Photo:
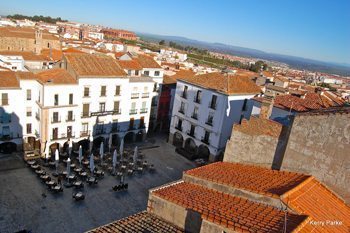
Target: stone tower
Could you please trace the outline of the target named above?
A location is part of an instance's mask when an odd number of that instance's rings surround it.
[[[34,44],[35,44],[34,48],[34,52],[37,54],[40,54],[42,49],[43,42],[42,35],[42,31],[40,30],[36,30],[35,33],[35,39]]]

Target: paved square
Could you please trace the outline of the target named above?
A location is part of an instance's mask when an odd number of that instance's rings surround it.
[[[147,160],[155,165],[156,171],[154,174],[146,172],[141,176],[137,175],[130,177],[126,177],[126,181],[130,184],[127,192],[113,192],[111,187],[118,183],[117,178],[106,174],[104,178],[95,186],[91,187],[85,184],[84,192],[86,196],[85,201],[75,202],[72,196],[73,188],[65,188],[63,193],[55,194],[49,192],[45,186],[31,169],[26,166],[19,156],[11,155],[0,155],[0,233],[13,232],[24,229],[30,230],[34,233],[77,232],[82,232],[141,211],[146,209],[149,189],[181,178],[183,171],[193,168],[195,164],[176,153],[174,147],[166,143],[164,138],[160,137],[155,139],[154,145],[159,147],[143,150]],[[42,197],[42,193],[46,193],[46,197]]]

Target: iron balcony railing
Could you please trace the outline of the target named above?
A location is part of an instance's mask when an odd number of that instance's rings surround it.
[[[80,131],[80,137],[86,137],[90,135],[90,131],[88,130],[84,131]]]
[[[75,116],[73,115],[71,116],[67,116],[66,118],[66,122],[71,122],[75,121]]]
[[[149,98],[150,94],[148,93],[142,93],[142,98]]]
[[[137,114],[137,109],[130,109],[130,113],[128,114],[132,115]]]
[[[148,109],[146,108],[141,108],[140,111],[140,113],[147,113],[148,111]]]
[[[135,99],[139,98],[139,93],[132,93],[131,95],[131,99]]]
[[[51,119],[51,123],[60,123],[61,121],[61,117],[56,118],[54,117],[52,118]]]

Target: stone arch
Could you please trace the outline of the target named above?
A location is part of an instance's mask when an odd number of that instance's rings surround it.
[[[9,154],[17,151],[17,147],[16,143],[12,142],[5,142],[1,144],[0,145],[0,152],[2,153]]]
[[[206,145],[202,144],[198,147],[198,158],[209,159],[210,154],[210,150],[209,149]]]
[[[184,149],[188,152],[194,154],[196,154],[197,150],[197,147],[194,140],[192,138],[188,138],[185,140],[185,144]]]
[[[82,148],[83,154],[84,154],[89,150],[90,142],[88,139],[83,139],[83,140],[78,141],[78,143],[76,143],[78,146],[78,150],[81,144]]]
[[[128,132],[124,137],[124,143],[132,143],[134,142],[135,134],[134,132]]]
[[[104,137],[100,136],[93,139],[93,150],[99,150],[100,146],[102,142],[105,144],[105,140]]]
[[[136,135],[136,141],[138,142],[142,142],[145,134],[144,130],[140,130]]]
[[[178,132],[175,132],[173,136],[173,145],[176,147],[182,147],[183,145],[183,139],[184,141],[182,134]]]

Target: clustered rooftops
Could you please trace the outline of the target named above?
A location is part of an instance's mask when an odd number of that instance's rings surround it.
[[[8,27],[0,27],[0,37],[15,37],[24,38],[35,39],[35,29],[30,28],[26,28]],[[59,40],[59,38],[51,34],[47,31],[45,30],[41,30],[43,39],[52,40]]]

